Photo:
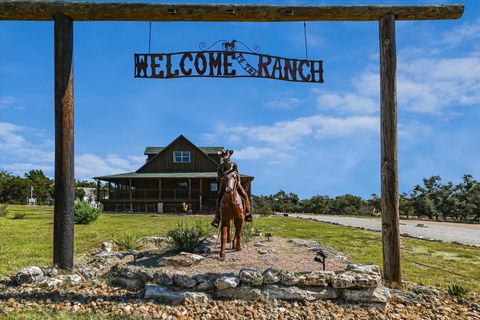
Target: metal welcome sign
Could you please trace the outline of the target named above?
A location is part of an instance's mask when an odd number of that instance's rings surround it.
[[[306,60],[285,58],[258,53],[259,47],[255,46],[253,51],[240,41],[234,40],[230,42],[219,40],[206,49],[205,43],[200,43],[200,51],[194,51],[170,53],[150,53],[134,54],[135,64],[135,78],[154,78],[165,79],[195,77],[236,78],[244,77],[255,78],[262,78],[298,82],[323,83],[323,60]],[[241,43],[249,51],[237,51],[236,44]],[[215,45],[221,42],[222,50],[209,50]]]

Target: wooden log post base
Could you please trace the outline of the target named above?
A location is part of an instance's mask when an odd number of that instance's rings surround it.
[[[57,14],[54,18],[54,25],[55,87],[55,196],[54,219],[54,242],[53,263],[62,269],[70,270],[73,266],[74,230],[74,111],[73,82],[73,22],[71,18],[62,14]]]
[[[382,220],[383,264],[384,277],[387,282],[392,282],[401,283],[400,257],[399,205],[398,180],[397,145],[397,101],[396,78],[396,61],[395,16],[391,15],[386,15],[380,19],[380,23],[379,27],[380,33],[380,99],[381,105],[380,110],[381,134],[381,198]]]

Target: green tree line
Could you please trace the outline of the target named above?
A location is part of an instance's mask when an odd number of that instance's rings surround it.
[[[400,215],[409,218],[425,218],[446,221],[480,221],[480,183],[471,175],[465,174],[460,183],[456,184],[449,182],[442,184],[440,176],[434,176],[423,179],[422,184],[415,185],[409,193],[401,193],[399,201]],[[381,215],[381,198],[373,193],[369,199],[349,194],[338,196],[333,198],[326,195],[315,195],[307,199],[300,199],[298,194],[280,191],[272,195],[253,196],[253,209],[256,214],[269,214],[273,212],[301,212],[319,214],[358,215]]]
[[[54,180],[46,176],[45,175],[42,170],[30,170],[29,172],[25,173],[23,177],[15,175],[3,170],[0,170],[0,203],[21,204],[26,204],[28,198],[30,198],[31,189],[33,188],[33,197],[36,198],[37,204],[44,205],[53,204],[54,194]],[[75,195],[77,198],[83,199],[84,191],[78,187],[97,187],[94,182],[84,180],[76,181]]]

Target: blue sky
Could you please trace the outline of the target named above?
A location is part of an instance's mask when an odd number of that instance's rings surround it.
[[[76,22],[74,26],[75,146],[77,178],[134,171],[145,161],[143,153],[145,146],[163,146],[182,133],[198,146],[219,145],[235,150],[234,158],[241,172],[256,176],[252,191],[257,194],[269,194],[281,189],[307,197],[317,194],[337,195],[351,193],[366,197],[380,189],[379,98],[379,51],[377,22],[307,22],[309,59],[324,59],[324,84],[294,83],[263,79],[134,79],[133,74],[133,54],[148,51],[148,22]],[[480,178],[480,2],[464,0],[465,12],[460,20],[397,22],[399,141],[399,183],[401,192],[408,191],[425,176],[441,175],[444,181],[458,182],[465,172]],[[36,22],[0,21],[0,168],[20,175],[33,168],[40,169],[53,178],[54,137],[53,92],[53,22]],[[259,44],[263,53],[295,58],[305,57],[303,23],[165,23],[152,23],[152,52],[172,52],[197,49],[200,42],[212,43],[219,39],[238,39],[251,46]],[[424,4],[431,1],[363,1],[362,4]],[[329,1],[328,4],[350,4],[354,1]],[[294,1],[279,1],[263,3],[289,4]],[[312,4],[306,0],[297,4]],[[451,3],[441,0],[432,3]]]

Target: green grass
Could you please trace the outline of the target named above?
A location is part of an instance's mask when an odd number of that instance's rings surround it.
[[[480,249],[461,245],[413,239],[402,237],[402,270],[404,280],[429,285],[435,285],[445,289],[453,283],[457,283],[473,292],[480,293],[480,288],[474,284],[480,283]],[[48,207],[9,206],[12,215],[16,211],[27,211],[26,219],[16,220],[9,218],[0,218],[0,277],[10,274],[27,265],[49,265],[52,260],[53,209]],[[276,236],[317,240],[340,251],[352,261],[358,263],[372,263],[382,266],[381,233],[313,221],[281,217],[264,217],[255,220],[255,225],[261,228],[263,232],[268,232]],[[98,248],[101,242],[112,239],[126,231],[133,232],[139,236],[156,235],[165,235],[168,230],[176,227],[180,221],[191,224],[200,219],[209,220],[213,217],[197,217],[166,215],[136,214],[102,214],[97,220],[88,225],[75,225],[75,252],[77,256]]]

